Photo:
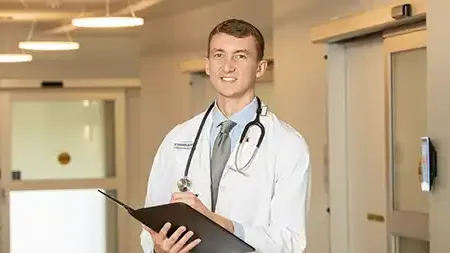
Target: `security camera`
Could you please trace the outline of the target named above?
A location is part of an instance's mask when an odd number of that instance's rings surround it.
[[[401,4],[403,5],[399,5],[392,7],[391,12],[391,16],[392,18],[397,20],[412,16],[412,9],[411,4]]]

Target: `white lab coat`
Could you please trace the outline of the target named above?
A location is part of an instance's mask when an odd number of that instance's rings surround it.
[[[255,248],[257,253],[303,253],[306,246],[306,235],[305,231],[307,208],[309,198],[310,158],[307,144],[301,135],[293,128],[279,119],[269,111],[266,116],[260,116],[261,123],[265,126],[265,138],[254,160],[245,172],[246,176],[229,169],[225,168],[221,182],[216,210],[218,214],[243,225],[245,241]],[[169,203],[172,192],[177,191],[176,183],[183,176],[186,163],[192,143],[205,112],[177,126],[168,133],[157,152],[150,174],[145,206],[164,204]],[[212,121],[212,112],[206,121],[190,166],[189,177],[193,183],[193,192],[198,193],[199,197],[206,207],[210,208],[210,132]],[[242,154],[238,160],[244,162],[248,161],[253,151],[259,136],[259,128],[251,127],[249,131],[249,142],[242,146]],[[144,230],[141,234],[141,244],[145,253],[150,253],[153,249],[152,238]],[[227,166],[234,166],[236,147],[234,147]]]

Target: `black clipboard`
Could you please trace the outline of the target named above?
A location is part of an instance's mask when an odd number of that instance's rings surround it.
[[[254,252],[256,249],[238,237],[188,205],[184,203],[175,203],[167,204],[144,208],[134,209],[102,191],[98,191],[113,201],[127,210],[130,215],[143,224],[155,231],[159,231],[166,222],[173,224],[168,232],[168,237],[175,232],[178,227],[184,226],[188,229],[185,231],[192,231],[195,233],[186,244],[200,237],[201,241],[191,252],[194,253],[241,253]]]

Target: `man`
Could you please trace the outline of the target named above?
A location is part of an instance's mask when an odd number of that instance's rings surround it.
[[[150,174],[146,202],[146,206],[157,205],[176,202],[184,202],[250,244],[260,253],[302,253],[306,247],[305,224],[308,198],[309,170],[309,152],[306,142],[292,127],[280,120],[271,112],[262,112],[260,119],[265,131],[264,138],[258,151],[254,157],[247,153],[255,147],[261,132],[256,126],[252,126],[240,151],[235,150],[240,146],[238,142],[246,124],[255,119],[255,112],[259,107],[255,92],[256,79],[262,76],[267,68],[267,63],[264,59],[264,39],[259,30],[252,25],[242,20],[231,19],[218,24],[209,35],[206,62],[206,71],[217,93],[214,106],[209,117],[204,112],[177,126],[168,133],[157,152]],[[181,236],[185,231],[184,227],[177,228],[176,232],[167,239],[170,222],[158,232],[145,227],[141,235],[141,244],[145,253],[188,252],[202,242],[198,238],[189,243],[185,243],[193,236],[191,231]],[[190,177],[197,190],[188,192],[180,192],[173,188],[183,176],[184,170],[192,144],[203,118],[205,122],[189,172]],[[243,167],[247,161],[251,162],[243,174],[233,166]],[[218,157],[222,157],[222,163],[218,162]]]

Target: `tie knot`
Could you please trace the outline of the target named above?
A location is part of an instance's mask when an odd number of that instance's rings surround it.
[[[228,134],[231,130],[236,124],[236,123],[230,120],[228,120],[221,123],[221,133],[223,133]]]

